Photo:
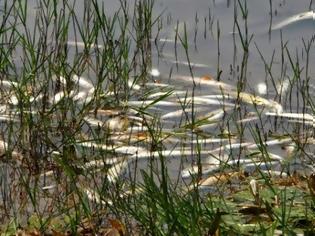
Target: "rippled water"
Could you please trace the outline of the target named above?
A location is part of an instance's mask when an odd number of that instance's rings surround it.
[[[242,33],[244,34],[245,30],[244,23],[242,19],[240,8],[237,1],[174,1],[160,1],[156,3],[157,12],[164,10],[164,28],[160,34],[161,38],[174,39],[174,27],[179,23],[178,32],[183,35],[183,24],[186,23],[186,28],[190,44],[189,51],[189,55],[192,62],[206,64],[209,68],[196,70],[196,73],[202,74],[207,72],[216,75],[217,62],[218,42],[220,49],[220,68],[223,72],[222,77],[223,80],[235,80],[236,78],[230,75],[230,65],[235,65],[231,68],[236,70],[235,66],[240,65],[242,58],[242,50],[240,43],[240,36],[234,20],[236,15]],[[265,80],[265,68],[257,49],[259,49],[267,62],[269,63],[274,52],[274,64],[272,72],[276,78],[280,76],[281,52],[281,47],[280,30],[268,30],[273,26],[285,19],[296,14],[309,11],[313,7],[308,0],[296,1],[272,1],[272,13],[271,11],[269,1],[254,0],[252,1],[246,1],[248,12],[248,37],[252,37],[249,50],[248,82],[253,88],[256,82]],[[314,33],[315,24],[313,20],[303,20],[303,21],[292,24],[282,29],[282,39],[283,43],[287,43],[289,50],[293,57],[299,56],[301,63],[305,62],[302,57],[303,45],[303,40],[306,42],[310,40]],[[167,56],[174,56],[173,44],[166,44],[164,52]],[[310,64],[314,63],[314,53],[310,53]],[[172,19],[170,24],[166,24],[166,20],[167,16]],[[185,56],[182,52],[179,60],[185,60]],[[220,37],[218,40],[217,29],[219,25],[220,33]],[[289,65],[287,75],[292,76]],[[285,64],[290,63],[286,60]],[[183,70],[182,73],[187,71]]]
[[[304,46],[313,38],[315,23],[313,19],[302,20],[282,28],[273,30],[276,25],[291,16],[308,11],[314,7],[309,0],[273,1],[263,0],[241,1],[217,1],[161,0],[155,2],[154,13],[155,17],[161,15],[157,22],[163,27],[158,31],[155,24],[152,34],[152,67],[159,71],[160,75],[152,75],[146,88],[155,88],[155,92],[160,93],[173,89],[175,93],[145,111],[161,119],[156,128],[163,132],[163,148],[169,164],[168,168],[171,180],[190,181],[190,174],[194,173],[197,162],[197,157],[201,157],[201,163],[207,175],[220,170],[215,166],[219,161],[227,162],[233,167],[243,163],[245,171],[250,172],[258,166],[263,170],[272,167],[273,171],[283,171],[285,164],[279,158],[297,154],[298,159],[290,168],[303,169],[302,161],[307,160],[306,164],[313,163],[314,140],[309,141],[302,151],[296,146],[290,151],[291,145],[308,137],[313,137],[311,120],[304,122],[277,117],[280,111],[265,103],[275,100],[283,108],[280,112],[288,113],[300,112],[313,113],[309,105],[301,105],[299,86],[294,84],[294,71],[292,67],[299,66],[302,81],[309,81],[309,90],[312,96],[315,90],[314,73],[314,45],[311,46],[308,59]],[[136,151],[130,151],[131,160],[123,172],[124,176],[139,179],[141,169],[149,169],[151,160],[160,156],[159,152],[149,153],[154,150],[149,140],[132,142],[131,138],[127,143],[118,141],[119,145],[129,145],[140,149]],[[241,97],[236,96],[236,86],[242,75],[241,70],[244,52],[240,39],[245,37],[246,30],[250,41],[248,55],[245,90]],[[253,157],[262,158],[257,152],[262,152],[255,143],[262,144],[269,141],[276,141],[294,132],[287,142],[267,146],[267,152],[271,152],[271,162],[258,161],[251,165],[246,165],[245,160]],[[92,158],[98,158],[105,153],[95,151],[96,146],[83,146],[78,140],[77,144],[83,167]],[[140,87],[127,103],[134,108],[141,107],[141,102],[148,102],[149,97],[143,98],[144,91]],[[285,95],[279,100],[277,89],[282,82],[292,84],[292,90],[287,91],[294,96]],[[106,11],[110,14],[119,8],[119,1],[103,1]],[[92,137],[99,127],[85,122],[82,130]],[[219,86],[206,84],[210,77],[223,81],[228,88],[224,90]],[[35,19],[37,9],[34,1],[29,1],[29,14],[30,22]],[[139,130],[128,127],[129,135],[142,135],[147,127],[143,127]],[[247,27],[241,13],[239,2],[248,10]],[[141,115],[131,109],[126,112],[127,118],[134,116],[141,122]],[[184,38],[186,29],[189,50],[185,50],[179,38]],[[206,119],[205,123],[196,128],[190,128],[193,118],[201,122]],[[39,185],[44,188],[56,184],[42,179]],[[113,143],[122,136],[121,132],[115,132],[111,138]],[[100,183],[105,179],[104,172],[95,173]],[[171,116],[170,113],[178,110],[186,110],[180,116]],[[80,12],[83,2],[77,0],[75,10]],[[192,73],[198,82],[193,95],[193,86]],[[74,30],[69,33],[69,41],[76,40]],[[260,95],[261,102],[253,101],[253,94]],[[258,141],[254,134],[259,129],[262,139]],[[194,94],[195,108],[190,104]],[[110,119],[99,116],[102,121]],[[263,60],[270,66],[269,71]],[[75,54],[74,46],[71,53]],[[133,173],[136,168],[137,176]],[[88,78],[93,82],[95,78]],[[182,107],[187,102],[187,107]]]

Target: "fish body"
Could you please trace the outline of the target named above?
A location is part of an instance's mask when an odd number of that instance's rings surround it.
[[[308,20],[314,20],[315,16],[315,15],[314,11],[307,11],[309,12],[305,12],[298,14],[292,16],[274,25],[271,29],[274,30],[282,29],[288,26],[297,22]]]

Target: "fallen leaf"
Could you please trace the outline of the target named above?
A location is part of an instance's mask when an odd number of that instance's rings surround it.
[[[308,186],[310,191],[313,196],[315,196],[315,175],[314,173],[310,175],[308,179]]]
[[[115,219],[109,219],[109,223],[111,224],[112,228],[117,230],[118,231],[120,236],[122,236],[126,234],[126,230],[125,227],[119,220]]]

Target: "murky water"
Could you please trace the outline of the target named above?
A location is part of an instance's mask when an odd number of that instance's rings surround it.
[[[219,172],[218,164],[223,163],[232,168],[241,166],[242,171],[251,172],[258,168],[262,170],[270,169],[281,172],[290,164],[291,170],[300,170],[308,173],[313,170],[312,165],[314,157],[313,123],[310,117],[298,118],[289,116],[300,111],[313,114],[309,104],[301,104],[301,84],[295,84],[295,73],[298,65],[301,75],[302,81],[308,81],[311,97],[315,90],[314,71],[315,56],[313,43],[308,54],[305,49],[314,36],[315,23],[314,19],[301,20],[277,29],[278,23],[294,15],[309,11],[315,6],[308,0],[275,1],[261,0],[243,1],[221,0],[214,1],[202,0],[197,1],[183,0],[161,0],[155,2],[154,17],[161,15],[153,29],[152,36],[152,67],[159,71],[159,75],[152,75],[145,88],[149,90],[153,88],[156,93],[165,93],[170,89],[174,90],[172,95],[144,110],[151,115],[146,120],[153,127],[155,117],[161,118],[155,128],[161,132],[159,147],[152,140],[143,137],[148,128],[140,125],[144,120],[141,114],[132,109],[126,111],[127,118],[133,120],[125,133],[115,132],[110,137],[108,146],[100,148],[95,143],[83,145],[79,139],[75,146],[80,161],[79,168],[84,169],[87,164],[96,166],[95,185],[102,184],[107,178],[109,168],[101,168],[111,164],[106,162],[95,164],[88,162],[94,159],[111,157],[126,158],[129,165],[112,170],[117,175],[141,181],[141,169],[150,170],[153,164],[158,173],[160,169],[160,157],[165,155],[171,181],[190,183],[191,175],[196,173],[196,163],[200,160],[204,175]],[[158,95],[151,91],[151,96],[144,96],[146,90],[134,87],[135,93],[127,103],[133,108],[146,107],[142,103],[150,104]],[[83,133],[91,140],[99,131],[101,122],[87,119],[82,124]],[[45,180],[40,180],[38,185],[45,190],[62,186],[61,177],[51,173]],[[119,8],[119,1],[107,1],[103,1],[106,11],[110,14]],[[29,1],[29,17],[31,23],[35,18],[38,10],[34,1]],[[245,81],[244,93],[236,94],[236,85],[241,80]],[[69,34],[68,41],[81,40],[72,28]],[[75,10],[79,12],[88,1],[76,1]],[[10,174],[3,173],[2,186],[10,182]],[[282,94],[281,84],[289,84],[292,89]],[[98,119],[106,123],[111,117],[99,115]],[[75,55],[77,48],[70,46],[70,58]],[[181,42],[187,33],[187,51]],[[244,51],[242,44],[248,38],[248,51]],[[93,83],[95,73],[85,73]],[[241,8],[248,12],[246,22],[242,15]],[[11,178],[19,178],[12,167]],[[247,67],[242,71],[243,60],[248,60]],[[62,142],[56,137],[56,146],[62,146]],[[210,76],[224,83],[211,82]],[[119,140],[126,134],[130,136],[124,141]],[[261,144],[266,144],[266,150],[259,149]],[[297,145],[306,143],[302,151]],[[196,82],[196,88],[193,85],[192,73]],[[282,161],[283,157],[289,157],[287,161]],[[109,150],[111,155],[103,154]],[[3,187],[7,193],[10,188]],[[78,21],[83,21],[79,14]],[[177,115],[170,112],[179,111]],[[129,149],[122,151],[127,145]],[[255,94],[261,96],[256,99]],[[131,9],[134,4],[130,2]],[[310,169],[305,169],[306,164]],[[158,24],[162,27],[158,30]],[[158,152],[159,148],[164,151]]]
[[[217,65],[222,72],[221,78],[226,81],[231,80],[232,83],[237,80],[237,73],[231,73],[231,69],[236,72],[237,68],[241,64],[243,51],[241,46],[240,37],[245,38],[245,23],[242,16],[239,4],[235,1],[160,1],[156,4],[157,8],[157,12],[164,10],[164,24],[165,27],[160,34],[162,38],[173,40],[175,35],[175,29],[178,21],[178,30],[180,35],[183,35],[183,24],[186,24],[189,44],[189,56],[192,63],[199,63],[207,65],[209,68],[195,69],[197,76],[206,73],[217,75]],[[268,0],[255,0],[251,1],[246,1],[247,5],[248,15],[247,23],[248,27],[248,38],[251,38],[249,49],[248,80],[248,86],[256,89],[255,85],[259,82],[265,81],[266,73],[259,51],[260,51],[268,64],[274,56],[272,69],[272,73],[276,79],[280,78],[281,66],[281,45],[280,30],[269,30],[276,24],[289,17],[300,13],[309,11],[313,7],[308,0],[302,1],[272,1],[272,7]],[[311,19],[297,22],[282,28],[282,38],[283,44],[287,43],[287,47],[294,58],[298,56],[300,60],[301,64],[305,63],[305,52],[303,58],[303,41],[308,42],[313,37],[315,22]],[[174,61],[174,45],[171,43],[166,43],[164,51],[166,58],[171,56]],[[179,44],[179,61],[188,61],[181,46]],[[287,70],[287,75],[292,77],[292,71],[288,60],[286,60]],[[314,63],[314,53],[310,53],[310,64]],[[187,73],[187,69],[182,66],[178,73]],[[159,67],[166,71],[168,70],[164,63],[160,63]],[[237,20],[240,28],[240,32],[235,23],[235,17]],[[219,45],[220,57],[218,63],[218,47]],[[167,24],[167,15],[172,20]],[[314,71],[310,69],[310,77]],[[218,28],[221,32],[218,38]],[[245,6],[244,2],[240,1]]]

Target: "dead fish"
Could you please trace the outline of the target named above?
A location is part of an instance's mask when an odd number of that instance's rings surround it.
[[[181,171],[181,177],[185,179],[185,178],[189,178],[193,176],[198,174],[198,170],[200,169],[196,165],[185,169]],[[219,168],[219,164],[207,164],[207,166],[202,166],[201,171],[201,172],[203,175],[209,173],[214,172]]]
[[[94,89],[94,87],[92,83],[91,83],[85,78],[81,76],[79,76],[75,74],[72,77],[72,81],[77,84],[78,84],[78,86],[89,91],[90,89]]]
[[[251,173],[257,170],[257,169],[264,170],[269,170],[274,167],[279,165],[280,163],[277,161],[271,161],[269,162],[262,162],[258,163],[252,162],[254,163],[249,163],[242,165],[242,167],[244,170],[245,171]]]
[[[243,92],[238,93],[236,92],[229,92],[228,94],[235,97],[236,99],[237,97],[242,101],[251,104],[253,104],[265,107],[270,109],[268,110],[278,114],[283,112],[283,108],[281,104],[277,102],[272,100],[268,100],[264,98],[251,94]]]
[[[128,81],[128,85],[130,89],[136,90],[140,90],[142,88],[137,84],[134,82],[136,81],[128,80]]]
[[[18,99],[15,95],[11,95],[8,100],[8,103],[12,105],[17,106],[19,104],[19,100]]]
[[[80,88],[85,90],[88,91],[92,89],[94,89],[94,85],[85,78],[81,76],[75,74],[71,77],[71,81],[73,82],[80,87]],[[60,76],[54,75],[53,77],[52,75],[52,80],[56,82],[58,81],[59,82],[65,87],[67,84],[67,80],[64,76]]]
[[[129,121],[127,117],[123,117],[117,116],[116,117],[110,118],[107,121],[106,119],[105,126],[106,128],[111,131],[124,131],[128,128],[129,124]]]
[[[87,49],[93,48],[97,48],[102,49],[103,47],[103,45],[91,43],[88,44],[83,42],[73,41],[67,41],[67,45],[76,47],[89,48]]]
[[[181,109],[174,111],[168,113],[161,116],[161,119],[165,119],[181,117],[182,116],[186,113],[190,113],[189,114],[193,111],[192,110],[191,108],[181,108]],[[194,107],[194,112],[198,112],[207,110],[209,108],[207,107],[196,107],[195,109]]]
[[[198,184],[198,188],[203,188],[215,185],[221,183],[223,183],[229,181],[229,182],[233,179],[239,178],[240,176],[240,172],[231,172],[229,173],[222,173],[211,176],[205,179],[200,180]]]
[[[287,177],[287,173],[283,172],[283,171],[267,170],[261,170],[260,173],[263,173],[273,177]]]
[[[72,99],[78,104],[88,104],[91,100],[92,102],[93,96],[93,95],[89,93],[81,92],[77,93],[79,94],[74,95]]]
[[[0,115],[0,121],[13,122],[18,122],[19,120],[15,117],[12,115],[2,114],[4,115]]]
[[[120,115],[124,112],[122,110],[114,109],[97,109],[96,111],[97,115],[106,116],[111,116]],[[88,112],[93,114],[95,111],[96,110],[91,110]]]
[[[259,117],[255,111],[254,113],[250,114],[244,118],[240,120],[237,120],[236,123],[241,124],[239,123],[244,123],[253,121],[257,120],[261,118],[261,114]]]
[[[121,161],[122,161],[122,158],[116,157],[110,157],[99,160],[94,160],[84,163],[84,166],[81,167],[86,170],[93,168],[100,168],[105,166],[106,165],[112,165],[116,164]]]
[[[175,43],[175,39],[165,38],[160,38],[157,40],[158,42],[167,43]],[[152,42],[156,41],[155,40],[156,39],[151,39]]]
[[[227,111],[231,110],[233,108],[223,108],[225,109],[220,108],[220,109],[215,110],[208,113],[204,115],[204,118],[211,122],[211,121],[215,121],[220,119],[223,118]]]
[[[310,121],[314,122],[315,120],[315,116],[311,115],[312,114],[302,113],[280,113],[280,114],[272,112],[266,112],[265,114],[268,116],[273,116],[285,118],[298,119],[303,120]]]
[[[210,76],[196,77],[192,78],[191,76],[176,76],[171,78],[176,79],[183,81],[192,83],[195,82],[195,84],[199,85],[203,85],[207,86],[214,87],[220,90],[233,90],[236,88],[228,84],[224,83],[220,81],[215,80]]]
[[[292,138],[284,138],[280,139],[275,139],[269,140],[265,142],[262,143],[262,146],[263,145],[267,147],[283,144],[289,143],[292,142]],[[247,148],[248,150],[253,149],[255,149],[261,146],[261,145],[260,143],[255,144],[257,143],[247,146]]]
[[[179,106],[180,104],[174,102],[166,101],[160,101],[150,100],[146,100],[144,101],[128,101],[125,103],[129,106],[149,106],[153,105],[158,106]]]
[[[128,161],[122,161],[112,166],[107,172],[107,176],[106,176],[109,182],[114,183],[116,182],[120,175],[121,176],[127,168],[128,166]]]
[[[194,102],[194,104],[199,105],[219,105],[224,106],[235,107],[235,104],[226,102],[222,100],[218,100],[209,98],[199,97],[193,97],[187,98],[188,97],[184,98],[179,98],[180,103],[190,103]]]
[[[283,111],[282,105],[276,102],[277,101],[268,100],[264,98],[251,94],[244,92],[238,92],[236,88],[228,84],[215,80],[211,77],[210,76],[196,77],[193,78],[188,76],[177,76],[178,79],[193,83],[194,81],[196,84],[203,85],[213,87],[219,90],[225,96],[227,96],[227,98],[239,99],[243,102],[249,103],[250,104],[254,104],[259,106],[263,106],[269,108],[269,110],[273,112],[280,113]]]
[[[201,138],[197,140],[187,141],[187,143],[191,143],[196,144],[198,143],[202,145],[208,144],[221,143],[225,143],[231,141],[231,139],[217,138],[209,138],[203,139]]]
[[[315,17],[314,11],[307,11],[309,12],[305,12],[294,15],[272,26],[271,30],[276,30],[281,29],[285,27],[295,23],[298,22],[308,20],[314,20],[314,15]]]
[[[0,88],[2,89],[9,90],[13,88],[15,88],[19,85],[15,82],[6,80],[0,80]]]
[[[51,98],[50,97],[49,101],[51,104],[56,104],[60,102],[60,101],[64,99],[69,98],[74,94],[74,90],[71,90],[70,93],[67,93],[63,91],[61,91],[57,93]]]
[[[83,120],[91,126],[102,127],[104,126],[104,122],[98,119],[88,116],[84,117]]]
[[[0,113],[5,113],[8,109],[8,105],[0,105]]]
[[[101,127],[105,128],[111,131],[125,131],[129,125],[129,120],[125,117],[115,116],[117,117],[110,118],[105,121],[102,121],[92,117],[88,116],[87,116],[82,119],[90,125],[92,126]]]
[[[303,125],[307,125],[315,127],[315,121],[308,121],[295,119],[291,120],[291,119],[287,121],[290,123],[302,123]]]
[[[3,154],[4,156],[8,150],[9,152],[9,147],[8,143],[2,140],[0,140],[0,158],[3,158]],[[11,152],[9,153],[12,157],[13,158],[16,160],[22,161],[23,157],[24,156],[20,153],[14,150],[10,150]]]
[[[276,89],[276,90],[280,97],[283,98],[290,87],[291,83],[290,85],[290,80],[288,79],[284,79],[284,80],[279,82],[278,84],[277,82]]]
[[[103,200],[102,200],[100,195],[94,190],[89,188],[84,188],[83,190],[89,200],[98,204],[102,204],[105,205],[108,203]]]
[[[153,157],[160,157],[161,155],[165,157],[177,157],[190,156],[197,152],[195,152],[190,149],[179,150],[175,149],[177,150],[167,150],[151,152],[147,150],[143,151],[140,151],[129,158],[130,159],[147,159]],[[204,155],[208,155],[210,151],[202,150],[197,154]]]
[[[130,146],[126,146],[110,145],[100,144],[93,142],[87,141],[89,142],[81,142],[79,141],[75,144],[78,146],[82,146],[82,147],[98,149],[106,151],[109,151],[122,154],[129,155],[137,155],[137,153],[146,152],[146,149],[142,148],[143,147]]]
[[[230,160],[229,161],[230,157],[228,155],[224,155],[221,157],[216,157],[218,158],[209,159],[212,161],[203,164],[202,167],[202,175],[213,173],[225,168],[236,166],[236,165],[245,166],[249,164],[254,164],[255,162],[257,166],[261,162],[257,162],[254,160],[250,159]],[[194,175],[198,174],[198,166],[194,165],[196,166],[189,167],[181,171],[181,174],[182,178],[188,178]]]
[[[229,150],[237,149],[242,148],[246,148],[254,143],[247,142],[243,142],[241,143],[233,143],[227,144],[216,149],[212,150],[212,152],[220,152],[226,150],[226,151]]]
[[[193,67],[198,68],[209,68],[210,66],[205,64],[192,62],[178,60],[174,60],[170,59],[162,58],[162,60],[168,63],[176,64],[180,65]]]
[[[188,92],[184,91],[179,91],[180,90],[176,91],[162,92],[157,92],[149,95],[148,94],[147,99],[151,99],[158,98],[163,96],[167,96],[168,98],[173,97],[177,97],[181,95],[184,95]]]
[[[56,188],[56,185],[50,185],[46,186],[43,186],[42,189],[43,190],[47,191],[52,189]]]

